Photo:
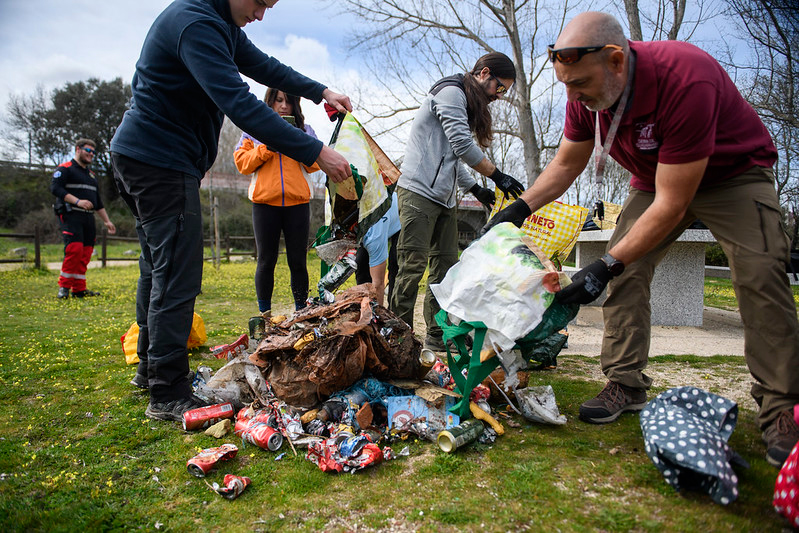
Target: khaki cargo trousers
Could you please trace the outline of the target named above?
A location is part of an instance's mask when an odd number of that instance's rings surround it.
[[[458,261],[458,248],[457,209],[443,206],[407,189],[397,188],[401,230],[397,246],[398,271],[390,304],[390,309],[413,328],[414,311],[420,283],[426,270],[429,267],[423,310],[428,336],[441,338],[443,332],[433,318],[441,308],[430,290],[429,285],[441,282],[450,268]]]
[[[771,169],[755,167],[723,183],[697,192],[685,216],[668,236],[646,255],[628,266],[623,274],[609,283],[607,300],[603,303],[604,335],[600,359],[603,371],[609,380],[634,388],[649,388],[653,380],[643,372],[647,365],[651,330],[650,285],[655,269],[672,244],[695,219],[700,219],[716,238],[729,260],[732,281],[739,305],[745,335],[745,358],[754,381],[750,392],[760,408],[758,419],[761,429],[769,425],[781,411],[799,402],[799,327],[793,295],[786,274],[786,265],[789,260],[789,240],[783,226]],[[624,205],[608,249],[617,244],[654,200],[655,194],[632,189]]]

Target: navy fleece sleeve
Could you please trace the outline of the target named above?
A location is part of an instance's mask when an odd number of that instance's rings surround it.
[[[323,144],[293,127],[250,92],[249,87],[241,78],[231,50],[235,47],[229,36],[224,36],[215,25],[198,22],[187,27],[182,34],[179,44],[179,56],[197,82],[218,108],[243,130],[262,142],[268,143],[290,157],[309,165],[316,161]],[[257,81],[273,85],[296,79],[296,72],[274,59],[262,54],[266,59],[262,61],[260,67],[263,74]],[[255,57],[250,50],[247,70],[252,72]],[[294,87],[299,87],[299,82],[295,81]]]

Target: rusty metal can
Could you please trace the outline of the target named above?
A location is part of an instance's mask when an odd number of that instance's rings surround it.
[[[217,493],[218,493],[227,499],[232,500],[239,496],[251,482],[250,478],[243,476],[238,476],[231,474],[226,474],[223,481],[223,486],[220,486],[215,483],[213,486]]]
[[[441,450],[448,453],[452,452],[456,449],[472,442],[478,439],[483,434],[485,427],[481,421],[473,418],[464,421],[460,424],[440,432],[437,437],[437,442]]]
[[[223,403],[194,409],[184,412],[183,417],[183,430],[190,431],[206,428],[224,419],[234,417],[234,409],[230,402]]]
[[[261,448],[276,452],[283,444],[283,436],[274,428],[263,422],[257,422],[253,421],[248,426],[241,434],[242,439]]]
[[[229,460],[235,457],[239,448],[232,444],[225,444],[219,447],[205,449],[195,456],[187,461],[187,468],[188,472],[197,477],[204,477],[214,466],[218,462],[222,460]]]

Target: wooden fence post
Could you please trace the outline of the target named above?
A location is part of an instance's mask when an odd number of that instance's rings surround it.
[[[108,233],[106,228],[104,226],[102,232],[101,256],[101,264],[102,268],[106,268],[107,264],[107,237]]]
[[[41,253],[40,249],[41,245],[40,233],[40,229],[38,225],[34,225],[34,242],[35,254],[34,265],[36,269],[41,269]]]

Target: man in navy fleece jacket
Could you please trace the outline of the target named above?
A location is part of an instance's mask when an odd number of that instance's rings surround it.
[[[155,419],[181,421],[183,412],[203,405],[192,393],[186,345],[192,322],[195,299],[201,288],[203,240],[199,190],[200,180],[216,159],[219,134],[225,114],[247,133],[304,164],[317,163],[332,181],[340,182],[352,175],[346,158],[287,123],[250,92],[240,73],[260,83],[319,103],[324,100],[341,112],[352,110],[350,99],[297,72],[257,49],[240,29],[250,22],[262,20],[266,10],[274,6],[278,0],[176,0],[159,15],[146,37],[132,82],[131,107],[126,113],[111,142],[112,161],[119,192],[135,216],[141,250],[136,312],[140,331],[138,350],[140,362],[132,384],[150,391],[150,400],[145,415]]]

